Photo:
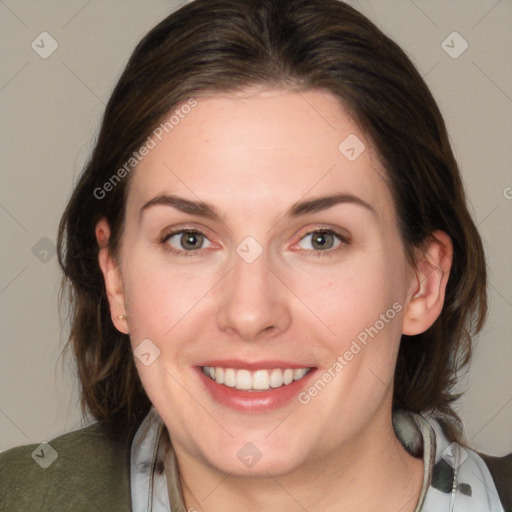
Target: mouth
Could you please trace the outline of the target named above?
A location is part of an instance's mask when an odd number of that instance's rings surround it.
[[[237,361],[220,361],[218,362],[210,362],[195,368],[204,389],[216,403],[241,412],[255,414],[269,412],[283,407],[291,402],[312,380],[317,368],[282,362],[245,363]]]
[[[268,391],[272,389],[277,389],[303,379],[312,369],[308,367],[298,368],[283,368],[261,369],[254,371],[246,369],[226,368],[218,366],[203,366],[201,368],[204,374],[218,384],[231,388],[251,392],[257,392]]]

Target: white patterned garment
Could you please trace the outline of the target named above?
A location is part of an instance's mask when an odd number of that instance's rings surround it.
[[[403,411],[396,411],[393,415],[393,422],[396,434],[406,449],[414,455],[423,452],[424,468],[424,485],[416,512],[505,512],[499,498],[497,490],[487,466],[480,456],[472,450],[450,442],[446,437],[438,421],[432,415],[426,414],[422,415]]]
[[[456,443],[449,443],[436,419],[428,414],[419,415],[411,412],[397,411],[393,413],[393,423],[397,436],[408,451],[414,455],[422,454],[424,465],[424,479],[418,507],[415,512],[505,512],[500,502],[496,488],[489,471],[481,457],[472,450],[460,446]],[[131,491],[133,512],[170,512],[167,481],[163,470],[164,466],[165,445],[162,441],[165,430],[163,422],[153,407],[138,429],[132,444],[131,455]],[[178,512],[174,508],[171,512]]]

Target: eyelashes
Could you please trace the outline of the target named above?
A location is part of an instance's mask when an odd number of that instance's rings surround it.
[[[311,249],[305,249],[306,252],[313,253],[316,255],[322,255],[326,253],[328,254],[332,252],[337,251],[339,246],[346,246],[348,242],[347,238],[333,230],[323,228],[325,229],[318,229],[309,231],[304,235],[301,238],[298,243],[293,246],[294,247],[298,246],[298,245],[309,237],[311,241],[310,244],[313,248]],[[319,244],[318,250],[315,250],[313,244]],[[326,251],[325,245],[329,246]]]
[[[199,250],[193,247],[189,250],[176,248],[169,243],[169,240],[180,235],[178,243],[182,245],[184,244],[189,245],[193,245],[198,242],[209,241],[207,237],[201,231],[190,229],[181,229],[169,233],[163,238],[162,243],[166,245],[167,250],[175,254],[182,254],[187,257],[192,256],[201,255],[204,251],[203,247]]]
[[[320,228],[307,231],[301,234],[299,241],[294,244],[291,248],[294,252],[302,251],[303,254],[312,255],[319,257],[328,257],[337,254],[344,249],[350,244],[350,237],[331,228]],[[169,232],[162,236],[160,242],[164,247],[164,249],[174,255],[186,257],[197,257],[204,256],[209,251],[213,244],[204,233],[199,230],[190,228],[183,228]],[[300,248],[301,243],[309,238],[311,248]]]

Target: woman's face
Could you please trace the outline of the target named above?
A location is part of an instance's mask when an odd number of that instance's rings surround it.
[[[418,283],[406,261],[390,192],[381,166],[367,139],[333,97],[322,91],[296,93],[278,89],[243,95],[216,95],[197,99],[197,104],[162,138],[152,137],[156,143],[134,172],[127,200],[126,223],[122,239],[119,283],[123,290],[113,299],[128,317],[127,323],[117,320],[118,327],[129,332],[140,377],[148,395],[167,426],[177,450],[206,465],[231,474],[283,474],[311,462],[320,461],[340,448],[356,447],[389,424],[394,370],[406,306]],[[212,367],[218,382],[205,375],[203,367]]]

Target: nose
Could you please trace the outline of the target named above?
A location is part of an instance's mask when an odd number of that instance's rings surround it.
[[[271,268],[267,251],[263,252],[254,262],[249,262],[235,253],[233,267],[224,280],[221,286],[219,306],[217,313],[217,321],[220,329],[237,335],[241,340],[250,342],[274,337],[288,328],[291,322],[291,316],[289,300],[289,291]]]

